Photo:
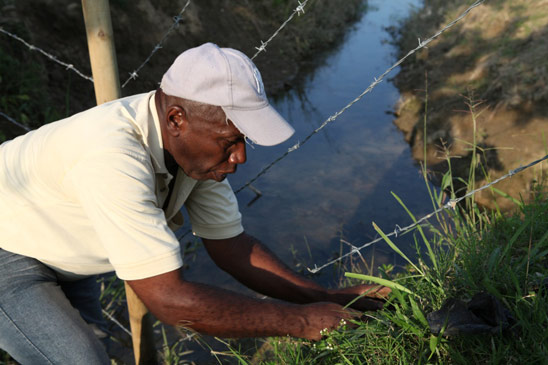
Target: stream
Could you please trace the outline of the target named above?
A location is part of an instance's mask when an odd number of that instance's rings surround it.
[[[417,218],[434,210],[419,166],[412,159],[408,145],[393,123],[393,108],[399,97],[398,91],[387,78],[367,95],[262,176],[252,186],[263,194],[255,201],[256,193],[247,188],[237,195],[246,231],[266,244],[291,267],[306,272],[306,267],[320,266],[338,255],[348,252],[352,245],[359,246],[377,237],[371,222],[376,223],[385,232],[392,232],[413,222],[391,193],[396,193]],[[268,164],[304,138],[325,121],[359,95],[379,76],[395,62],[395,49],[385,28],[395,24],[413,8],[420,6],[420,0],[370,0],[362,18],[355,24],[338,47],[325,57],[323,62],[297,86],[272,102],[277,109],[296,129],[294,136],[281,145],[273,147],[247,146],[248,160],[229,180],[235,191],[252,178]],[[190,268],[187,275],[188,279],[220,285],[239,291],[245,290],[211,263],[204,251],[194,257],[187,258]],[[369,267],[375,268],[386,263],[399,267],[404,262],[383,241],[362,250],[362,256]],[[393,240],[410,257],[416,256],[412,235],[403,235]],[[332,266],[321,271],[318,280],[327,285],[335,284],[341,273]],[[363,260],[355,256],[352,261],[357,264]],[[345,261],[348,269],[351,262]]]

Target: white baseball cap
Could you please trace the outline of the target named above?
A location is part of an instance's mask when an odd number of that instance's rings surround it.
[[[260,145],[269,146],[278,144],[288,139],[294,132],[292,126],[269,104],[264,88],[260,73],[251,60],[241,52],[230,48],[221,48],[211,43],[207,43],[198,47],[187,50],[178,56],[174,62],[163,76],[160,86],[165,94],[221,107],[230,121],[238,128],[241,133],[255,143]]]

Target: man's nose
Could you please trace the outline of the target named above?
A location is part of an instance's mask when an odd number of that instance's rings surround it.
[[[236,143],[232,152],[229,157],[229,162],[235,164],[242,164],[246,162],[246,146],[244,141],[243,141]]]

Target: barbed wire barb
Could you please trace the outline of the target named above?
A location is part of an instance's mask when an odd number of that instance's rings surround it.
[[[20,37],[6,30],[2,27],[0,27],[0,32],[24,44],[29,50],[38,52],[45,56],[52,61],[59,64],[63,66],[68,70],[71,70],[77,74],[81,77],[89,81],[93,82],[93,78],[84,74],[73,66],[73,65],[59,60],[58,58],[51,54],[36,46],[29,43]]]
[[[485,185],[477,189],[471,191],[459,198],[451,199],[445,204],[439,208],[428,214],[411,224],[402,228],[397,225],[395,230],[392,232],[385,235],[388,237],[394,236],[397,237],[402,233],[404,234],[425,222],[432,217],[447,209],[454,209],[459,202],[473,195],[478,192],[488,188],[522,171],[548,159],[548,155],[547,155],[528,164],[509,171],[508,173]],[[382,237],[379,237],[374,240],[366,243],[356,249],[353,249],[347,253],[336,258],[320,266],[315,264],[313,269],[308,268],[306,269],[312,273],[316,273],[325,268],[334,264],[355,253],[358,252],[367,247],[382,240]]]
[[[261,170],[258,174],[234,192],[237,194],[249,185],[253,183],[260,177],[265,174],[268,170],[287,156],[288,154],[297,150],[305,144],[310,138],[321,130],[330,123],[334,121],[342,114],[360,100],[382,81],[389,73],[405,61],[410,56],[428,44],[454,25],[468,14],[474,8],[482,4],[486,0],[477,0],[454,20],[441,29],[432,36],[426,40],[421,42],[417,47],[411,50],[403,57],[396,62],[377,78],[359,95],[340,110],[331,116],[307,136],[299,144],[292,147],[287,151]],[[295,12],[291,15],[294,16]]]
[[[291,14],[281,25],[270,37],[265,43],[261,41],[261,45],[254,48],[258,51],[250,58],[253,60],[262,52],[266,52],[266,47],[280,32],[293,18],[296,14],[300,16],[300,15],[305,13],[304,9],[308,1],[308,0],[302,1],[304,2],[298,1],[299,5],[295,8]]]
[[[123,89],[131,80],[135,80],[138,76],[138,74],[143,67],[147,64],[157,51],[161,49],[162,45],[175,29],[179,27],[179,25],[182,20],[182,14],[184,13],[191,2],[191,0],[188,0],[181,10],[177,15],[173,17],[173,23],[172,25],[163,36],[159,43],[155,45],[155,46],[149,55],[138,67],[138,68],[128,74],[130,75],[122,85]]]
[[[305,14],[304,8],[305,4],[301,3],[301,1],[298,1],[298,5],[299,4],[295,10],[300,17],[301,14]]]

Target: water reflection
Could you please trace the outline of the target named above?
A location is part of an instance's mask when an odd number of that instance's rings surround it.
[[[253,184],[264,195],[251,205],[246,205],[257,195],[249,189],[243,190],[238,196],[246,230],[266,243],[287,262],[291,263],[296,255],[305,260],[308,265],[322,264],[339,252],[348,252],[349,246],[341,242],[341,238],[357,246],[376,237],[371,222],[376,222],[384,231],[393,231],[396,224],[404,226],[412,221],[391,195],[392,190],[404,201],[415,215],[420,216],[432,210],[426,187],[411,157],[408,146],[392,123],[392,116],[386,112],[391,110],[400,95],[392,84],[383,82],[363,99],[348,110],[297,151],[293,152]],[[419,0],[369,1],[370,8],[337,52],[329,56],[314,74],[308,76],[298,88],[289,92],[274,102],[277,108],[296,128],[295,136],[282,145],[268,148],[258,147],[248,150],[248,161],[230,180],[234,188],[240,187],[264,167],[300,140],[304,139],[311,131],[361,93],[371,82],[394,62],[392,45],[385,41],[389,36],[383,29],[393,24],[413,6],[418,6]],[[374,267],[384,263],[401,263],[383,242],[364,251],[363,255],[370,262],[374,255]],[[415,251],[411,236],[403,236],[395,241],[406,254]],[[326,272],[323,280],[327,281],[332,276]]]

